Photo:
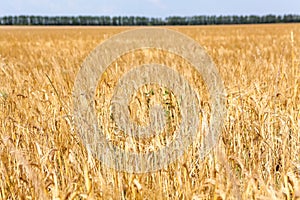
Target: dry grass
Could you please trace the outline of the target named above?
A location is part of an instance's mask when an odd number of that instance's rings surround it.
[[[74,127],[72,112],[72,92],[74,80],[83,60],[100,42],[116,33],[129,28],[111,28],[107,27],[97,28],[52,28],[0,27],[0,175],[0,199],[184,199],[300,199],[300,24],[282,25],[183,27],[168,27],[180,31],[190,36],[203,45],[216,64],[224,81],[228,96],[227,105],[228,113],[220,142],[216,149],[202,161],[198,159],[197,143],[192,146],[184,156],[167,168],[154,173],[140,174],[129,174],[116,172],[104,166],[87,153]],[[118,76],[107,76],[102,81],[108,85]],[[144,120],[139,123],[147,123],[147,115]],[[200,78],[196,78],[195,84],[199,83]],[[150,89],[142,88],[146,92]]]

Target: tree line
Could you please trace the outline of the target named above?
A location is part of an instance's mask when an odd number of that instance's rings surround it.
[[[19,16],[8,16],[0,17],[0,25],[53,25],[57,26],[59,25],[70,26],[74,25],[107,26],[138,26],[142,25],[145,26],[150,25],[154,26],[159,25],[208,25],[231,24],[253,24],[276,23],[293,23],[300,22],[300,15],[273,15],[269,15],[259,16],[255,15],[243,16],[239,16],[235,15],[227,16],[219,15],[221,16],[207,16],[203,15],[186,17],[180,16],[172,16],[164,18],[147,17],[135,16],[116,16],[112,17],[108,16],[27,16],[23,15]]]

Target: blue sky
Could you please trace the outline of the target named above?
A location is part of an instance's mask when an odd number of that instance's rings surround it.
[[[275,14],[300,14],[300,0],[205,0],[154,0],[0,0],[0,16],[9,15],[19,15],[23,14],[28,15],[76,15],[92,15],[127,16],[131,15],[136,16],[159,17],[163,17],[175,15],[185,16],[200,15],[233,15],[231,14],[243,15],[256,14],[254,15]]]

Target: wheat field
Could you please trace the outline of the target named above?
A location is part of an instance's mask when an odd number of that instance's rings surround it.
[[[189,147],[183,156],[167,167],[156,172],[137,174],[118,172],[105,166],[86,150],[78,134],[74,123],[72,94],[74,82],[81,65],[86,57],[98,44],[116,34],[135,27],[0,27],[0,188],[0,199],[195,199],[300,199],[300,24],[278,24],[269,25],[164,27],[185,33],[203,46],[214,62],[224,82],[227,94],[226,101],[227,114],[221,136],[217,145],[203,160],[199,159],[197,142]],[[112,64],[106,74],[99,82],[98,99],[97,107],[100,122],[108,121],[109,103],[105,97],[110,97],[114,84],[124,71],[128,70],[126,60],[136,64],[154,59],[162,62],[164,52],[136,52],[134,60],[127,56]],[[181,67],[177,69],[182,73],[190,72],[195,89],[204,97],[202,108],[209,111],[208,98],[205,92],[205,86],[200,76],[196,74],[181,60]],[[132,118],[141,124],[149,122],[149,114],[146,108],[138,108],[133,100],[130,105],[133,111]],[[139,90],[138,96],[142,99],[143,93],[151,91],[155,94],[152,99],[143,99],[151,103],[153,99],[175,102],[172,93],[165,99],[159,98],[162,94],[159,86],[153,86],[151,90],[146,86]],[[125,144],[121,142],[122,138],[111,135],[113,144],[125,148]],[[172,123],[180,120],[176,115],[177,111],[175,104],[175,117],[170,120],[170,130],[177,128]],[[142,142],[145,147],[151,141],[156,149],[161,145],[155,140]],[[118,74],[115,66],[122,66]]]

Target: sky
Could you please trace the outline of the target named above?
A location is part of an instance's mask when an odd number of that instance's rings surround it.
[[[289,14],[300,14],[300,0],[205,0],[207,1],[201,0],[0,0],[0,16],[13,15],[21,15],[66,16],[91,15],[98,16],[106,15],[111,16],[142,16],[153,17],[182,16],[205,15],[257,15],[274,14],[278,15]]]

